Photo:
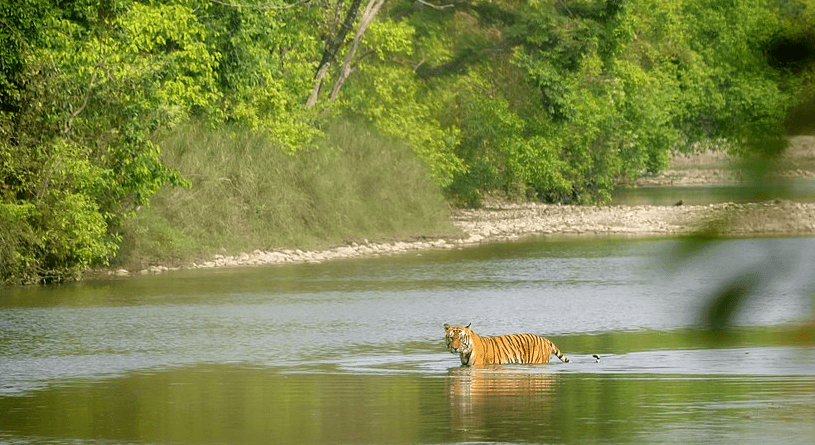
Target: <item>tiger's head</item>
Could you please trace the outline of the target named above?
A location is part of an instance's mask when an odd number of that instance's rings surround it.
[[[472,332],[470,329],[471,323],[465,326],[457,325],[453,326],[448,324],[444,324],[446,342],[448,350],[452,353],[457,354],[462,354],[466,355],[471,353],[473,348],[472,337]]]

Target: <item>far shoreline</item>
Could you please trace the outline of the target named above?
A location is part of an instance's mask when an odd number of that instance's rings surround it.
[[[495,242],[510,241],[539,236],[679,237],[701,234],[726,238],[747,237],[782,237],[815,236],[815,203],[775,199],[769,201],[741,203],[728,202],[703,205],[621,205],[613,204],[598,206],[548,204],[528,202],[515,203],[493,197],[486,199],[482,209],[452,209],[450,222],[462,232],[459,236],[435,237],[417,236],[410,240],[369,242],[367,239],[320,250],[303,250],[295,248],[257,250],[230,255],[225,253],[177,267],[154,265],[137,270],[106,268],[87,271],[84,278],[124,277],[161,273],[174,270],[312,263],[320,263],[333,260],[395,255],[429,250],[462,248]],[[635,185],[643,187],[662,187],[699,185],[728,186],[744,184],[740,161],[722,152],[704,152],[691,155],[678,154],[673,157],[667,170],[658,175],[642,177]],[[777,179],[815,178],[815,136],[790,137],[790,147],[776,163]]]
[[[452,223],[464,233],[459,237],[453,237],[406,241],[382,242],[362,241],[320,250],[282,249],[242,252],[236,255],[215,254],[211,259],[193,262],[187,266],[174,267],[155,265],[136,271],[121,269],[100,269],[87,272],[87,278],[122,277],[155,274],[177,270],[204,269],[311,263],[320,263],[334,260],[396,255],[433,250],[464,248],[488,243],[512,241],[539,236],[564,237],[610,237],[633,238],[656,237],[679,237],[702,233],[726,238],[749,237],[782,237],[815,236],[815,203],[808,203],[774,200],[760,203],[727,203],[683,206],[627,205],[587,206],[529,203],[517,204],[508,203],[494,204],[482,209],[457,209],[452,212]]]

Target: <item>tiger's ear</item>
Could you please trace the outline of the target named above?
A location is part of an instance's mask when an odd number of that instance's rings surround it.
[[[471,324],[472,323],[468,323],[465,327],[466,328],[470,328]]]
[[[450,325],[447,323],[444,324],[444,329],[447,330],[450,328]]]

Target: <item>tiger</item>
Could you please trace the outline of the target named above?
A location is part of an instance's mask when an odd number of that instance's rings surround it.
[[[470,329],[471,323],[465,326],[444,324],[447,349],[454,354],[459,354],[463,366],[499,364],[543,364],[548,363],[552,354],[556,355],[563,363],[571,362],[555,345],[552,341],[540,336],[532,334],[514,334],[501,336],[485,337],[480,336]]]

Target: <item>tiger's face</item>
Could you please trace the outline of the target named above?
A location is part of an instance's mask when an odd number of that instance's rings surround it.
[[[447,348],[450,352],[456,354],[469,354],[473,348],[471,335],[470,324],[463,326],[458,325],[454,326],[448,324],[444,324]]]

